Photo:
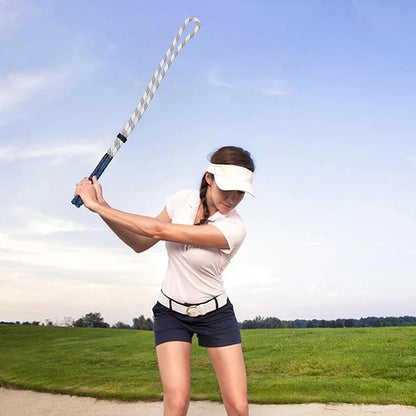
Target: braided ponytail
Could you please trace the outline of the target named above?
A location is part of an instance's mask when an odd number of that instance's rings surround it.
[[[205,178],[205,174],[201,181],[199,196],[203,207],[203,216],[199,222],[195,225],[201,225],[206,224],[209,217],[209,211],[206,198],[206,194],[208,187],[208,183]]]

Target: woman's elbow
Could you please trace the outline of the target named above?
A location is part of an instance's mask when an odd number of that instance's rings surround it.
[[[147,248],[139,247],[132,247],[133,251],[138,254],[142,253],[147,250],[145,249]]]
[[[146,242],[143,241],[139,243],[134,244],[130,246],[136,254],[137,253],[143,253],[157,243],[159,240],[153,238],[149,238]]]

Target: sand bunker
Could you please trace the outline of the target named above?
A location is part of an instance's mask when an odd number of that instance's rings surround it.
[[[110,401],[79,397],[0,388],[0,416],[121,416],[161,416],[163,412],[163,405],[159,402],[130,402]],[[322,404],[302,404],[300,405],[250,405],[250,416],[345,416],[367,416],[371,415],[394,416],[416,416],[416,407],[392,405],[383,406],[377,405]],[[192,402],[187,416],[225,416],[226,412],[222,404],[202,401]]]

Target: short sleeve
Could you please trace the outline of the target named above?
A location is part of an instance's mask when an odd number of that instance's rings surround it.
[[[230,248],[222,251],[226,253],[231,253],[239,248],[243,242],[245,238],[246,234],[246,229],[244,224],[239,217],[235,218],[224,217],[209,224],[214,226],[219,229],[226,239]]]

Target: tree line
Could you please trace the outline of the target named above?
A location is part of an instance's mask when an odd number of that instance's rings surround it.
[[[22,322],[18,321],[14,322],[8,322],[0,321],[0,324],[34,325],[58,326],[73,327],[105,328],[126,329],[149,330],[153,330],[153,320],[150,318],[145,318],[143,314],[138,317],[132,319],[133,324],[131,325],[124,323],[120,321],[111,326],[106,322],[99,312],[91,312],[74,321],[71,317],[65,317],[62,322],[54,324],[51,320],[47,319],[44,324],[39,321],[31,321],[33,322],[26,321]]]
[[[108,323],[104,322],[104,319],[99,312],[97,313],[93,313],[91,312],[80,318],[73,323],[73,327],[92,327],[109,328],[110,326]],[[153,320],[150,318],[145,319],[144,315],[141,315],[137,318],[133,318],[133,325],[129,325],[124,323],[120,321],[113,325],[112,328],[121,329],[128,329],[153,330]]]
[[[416,326],[416,317],[412,316],[408,316],[394,317],[390,316],[386,317],[369,317],[357,319],[350,318],[346,319],[324,320],[315,319],[307,320],[303,319],[287,320],[281,320],[276,317],[264,317],[258,316],[254,319],[250,320],[245,320],[239,323],[240,329],[266,329],[303,328],[348,328],[381,327]],[[69,317],[65,317],[62,323],[54,323],[50,320],[46,319],[45,324],[41,324],[40,321],[10,322],[1,321],[0,324],[35,325],[78,327],[103,328],[149,330],[153,330],[153,318],[147,318],[143,315],[132,319],[133,325],[126,324],[120,321],[111,326],[106,322],[99,312],[91,312],[76,320]]]
[[[415,326],[416,326],[416,317],[411,316],[393,317],[369,317],[357,319],[340,319],[340,318],[333,320],[315,319],[307,320],[303,319],[289,320],[281,320],[275,317],[263,317],[259,316],[252,320],[246,320],[238,324],[241,329],[266,329],[289,328],[352,328],[375,327]]]

